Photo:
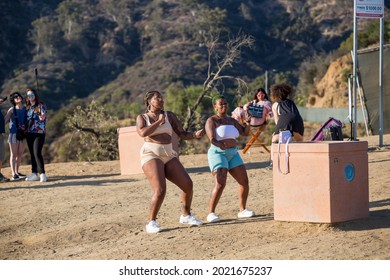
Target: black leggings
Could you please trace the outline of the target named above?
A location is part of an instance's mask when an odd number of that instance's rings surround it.
[[[30,152],[32,169],[32,173],[41,173],[39,174],[45,173],[44,164],[42,153],[42,149],[45,141],[45,134],[33,133],[26,133],[26,137],[28,146]]]

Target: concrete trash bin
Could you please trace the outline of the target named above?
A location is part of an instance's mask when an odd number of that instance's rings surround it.
[[[129,127],[118,128],[118,146],[120,162],[120,169],[122,175],[130,175],[143,173],[140,160],[140,151],[142,146],[145,140],[137,134],[136,126],[131,126]],[[172,139],[173,148],[179,155],[179,139],[177,135],[173,132]]]
[[[272,150],[273,166],[274,212],[274,219],[282,221],[294,221],[328,223],[333,223],[369,217],[369,211],[368,153],[368,143],[364,141],[350,141],[346,142],[336,141],[324,141],[320,142],[305,142],[288,144],[288,161],[289,171],[286,175],[286,169],[285,144],[280,145],[280,160],[278,156],[278,144],[273,144]],[[280,162],[281,173],[278,168]]]
[[[129,175],[143,173],[140,161],[140,150],[144,142],[143,138],[139,136],[136,130],[136,126],[132,126],[128,127],[118,128],[118,148],[119,152],[121,175]]]

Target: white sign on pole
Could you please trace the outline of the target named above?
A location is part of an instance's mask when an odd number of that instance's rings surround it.
[[[356,2],[356,17],[361,18],[383,18],[384,16],[384,0],[355,0]]]

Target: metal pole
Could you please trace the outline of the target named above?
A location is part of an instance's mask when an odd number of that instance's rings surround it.
[[[351,83],[352,75],[349,75],[348,80],[348,118],[349,122],[352,122],[352,100]]]
[[[39,69],[35,68],[35,72],[36,86],[37,88],[36,89],[39,95],[39,90],[38,75],[38,70]]]
[[[351,128],[350,134],[350,138],[347,140],[352,141],[353,139],[353,135],[352,118],[352,96],[351,81],[353,78],[353,76],[351,75],[349,75],[348,80],[348,108],[349,110],[348,117],[350,125],[350,130]]]
[[[383,147],[383,74],[383,51],[384,31],[384,17],[380,18],[380,41],[379,62],[379,95],[380,93],[379,100],[379,147]]]
[[[359,79],[357,79],[357,91],[359,94],[360,103],[362,111],[362,113],[366,130],[366,136],[369,136],[369,132],[368,128],[366,115],[365,112],[365,105],[363,104],[362,91],[359,81]]]
[[[357,68],[357,27],[356,6],[356,0],[354,2],[354,23],[353,30],[354,28],[353,51],[353,58],[354,56],[353,63],[353,116],[352,120],[353,124],[353,139],[351,140],[356,140],[357,122],[356,118],[357,114],[356,103],[356,96],[357,98],[356,92],[356,88]]]

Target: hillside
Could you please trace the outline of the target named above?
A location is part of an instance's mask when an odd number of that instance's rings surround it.
[[[240,32],[252,35],[256,40],[254,49],[245,50],[242,60],[229,70],[232,74],[237,73],[248,81],[262,75],[266,69],[277,69],[280,73],[298,68],[302,60],[318,52],[329,52],[338,48],[340,43],[351,33],[351,8],[348,1],[328,1],[324,4],[319,4],[315,1],[305,1],[304,5],[296,1],[281,1],[267,0],[260,3],[251,1],[156,1],[138,0],[104,1],[54,1],[49,5],[44,1],[35,1],[25,5],[8,0],[1,3],[0,10],[4,14],[2,26],[16,26],[11,29],[6,28],[1,31],[3,58],[0,63],[6,67],[1,70],[2,94],[30,85],[35,85],[34,68],[38,68],[40,73],[41,90],[49,106],[54,110],[66,105],[71,98],[84,98],[92,94],[114,96],[130,102],[147,88],[165,88],[172,82],[182,81],[186,84],[198,84],[203,82],[207,65],[207,51],[204,45],[204,39],[212,33],[221,35],[221,41]],[[29,15],[26,22],[11,20],[14,11],[20,9]],[[17,41],[10,32],[16,28],[20,33]],[[122,89],[121,97],[115,96]],[[42,10],[40,17],[36,10]]]
[[[311,93],[308,98],[307,107],[320,108],[348,108],[348,84],[346,81],[348,73],[349,75],[352,71],[352,61],[350,55],[347,55],[337,59],[330,64],[325,74],[316,84],[316,88]]]
[[[13,90],[23,92],[26,88],[37,84],[34,69],[38,69],[38,80],[41,97],[48,106],[50,119],[47,139],[48,161],[54,160],[53,152],[69,150],[71,138],[64,124],[65,119],[78,105],[87,106],[92,98],[103,104],[108,113],[119,118],[134,121],[135,116],[143,109],[141,96],[145,91],[153,88],[164,91],[173,86],[178,91],[185,91],[187,87],[202,85],[206,77],[208,64],[206,43],[214,36],[218,36],[217,56],[225,56],[226,42],[238,34],[248,34],[255,39],[253,48],[243,48],[241,56],[222,74],[242,78],[249,86],[249,91],[264,85],[266,71],[270,72],[269,83],[285,80],[296,86],[302,102],[309,101],[310,106],[327,106],[336,102],[335,98],[326,98],[326,103],[318,100],[328,93],[324,85],[312,86],[324,70],[313,69],[310,59],[314,56],[322,57],[336,51],[352,32],[352,6],[349,0],[315,1],[269,0],[260,1],[158,0],[91,0],[21,1],[5,0],[0,2],[0,68],[1,96],[8,96]],[[217,89],[233,95],[237,93],[234,83],[217,84]],[[331,79],[341,77],[335,72],[327,83],[337,90],[344,85],[338,79],[333,86]],[[369,20],[359,20],[359,28],[363,29]],[[64,154],[59,157],[63,160],[75,160]],[[325,69],[331,63],[325,62],[321,67]],[[305,63],[311,65],[308,69],[301,66]],[[8,105],[3,105],[2,110],[8,109]],[[385,1],[386,7],[390,6],[389,1]]]

